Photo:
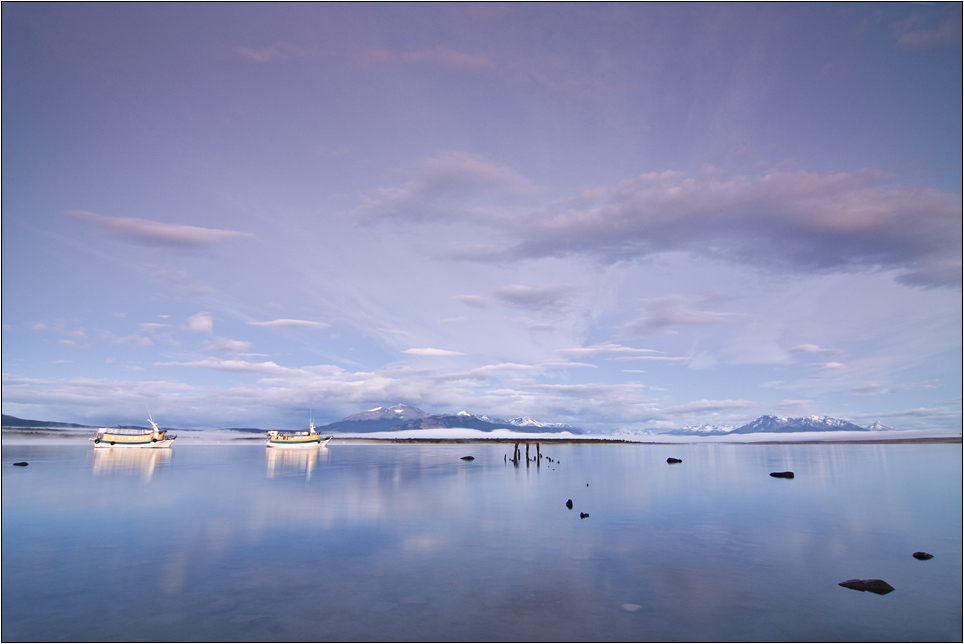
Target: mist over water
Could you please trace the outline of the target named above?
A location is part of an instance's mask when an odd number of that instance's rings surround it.
[[[269,451],[260,446],[178,446],[168,451],[94,451],[88,446],[4,446],[2,462],[2,636],[4,640],[316,641],[320,640],[675,641],[960,641],[962,633],[961,445],[559,445],[543,442],[541,463],[511,463],[512,444],[337,444],[307,452]],[[853,578],[885,580],[897,589],[884,597],[842,588],[837,583]],[[769,472],[793,470],[794,480],[773,479]],[[911,554],[923,549],[936,557],[918,562]]]

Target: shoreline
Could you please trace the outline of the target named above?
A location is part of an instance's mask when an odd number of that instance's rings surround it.
[[[524,434],[517,437],[509,436],[490,436],[453,437],[433,436],[420,437],[406,436],[361,436],[357,435],[333,436],[331,443],[414,444],[510,444],[521,443],[576,444],[694,445],[711,444],[736,445],[802,445],[895,444],[962,444],[962,436],[936,436],[853,438],[846,439],[830,437],[826,439],[805,438],[778,440],[769,437],[756,440],[727,441],[723,440],[678,440],[674,441],[658,440],[658,436],[651,436],[652,440],[600,436],[596,437],[584,437]],[[18,443],[37,443],[57,441],[72,442],[86,441],[94,432],[88,430],[49,428],[16,428],[6,427],[1,429],[4,442],[12,440]],[[183,444],[194,445],[206,444],[215,445],[246,444],[263,441],[262,435],[234,436],[221,432],[208,434],[208,430],[172,430],[182,432]]]

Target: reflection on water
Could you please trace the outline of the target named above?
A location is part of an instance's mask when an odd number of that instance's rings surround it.
[[[173,458],[173,450],[168,448],[148,449],[138,449],[126,448],[118,449],[102,448],[91,450],[90,455],[93,465],[93,471],[95,475],[113,474],[139,474],[144,481],[150,481],[156,469],[170,465]]]
[[[321,450],[267,450],[262,446],[181,446],[173,452],[122,452],[100,454],[71,447],[3,447],[2,640],[7,641],[440,641],[961,641],[961,445],[543,445],[541,466],[513,467],[510,445],[337,445]],[[103,617],[102,597],[151,600],[151,610]],[[837,586],[853,578],[885,580],[897,589],[884,597]],[[118,478],[105,473],[139,474],[138,494],[118,494]],[[769,472],[790,470],[796,479],[773,479]],[[929,562],[912,558],[916,550],[935,555]]]
[[[311,479],[312,473],[318,465],[320,460],[325,461],[331,455],[327,446],[289,449],[277,448],[265,448],[265,456],[266,470],[268,478],[279,476],[303,475],[306,481]]]

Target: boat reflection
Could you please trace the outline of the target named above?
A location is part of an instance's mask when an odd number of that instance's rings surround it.
[[[266,449],[265,454],[266,470],[268,478],[280,476],[304,475],[306,480],[310,480],[312,473],[318,466],[319,462],[327,460],[330,454],[327,447],[320,447],[294,450]]]
[[[157,468],[170,466],[173,456],[173,451],[168,449],[135,450],[131,449],[116,450],[112,449],[99,449],[91,451],[94,475],[115,474],[139,474],[144,481],[149,481]]]

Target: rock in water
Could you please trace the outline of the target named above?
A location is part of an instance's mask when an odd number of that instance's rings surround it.
[[[15,466],[19,466],[23,467],[28,466],[28,463],[26,462],[17,462],[12,464]]]
[[[837,584],[843,587],[863,592],[865,591],[880,595],[887,594],[895,590],[891,585],[884,581],[879,579],[861,580],[857,579],[853,579]]]
[[[472,456],[464,456],[460,458],[462,459],[460,460],[470,461],[474,460],[474,457]]]
[[[915,552],[912,556],[919,560],[928,560],[933,558],[933,555],[925,552]]]
[[[566,507],[571,510],[573,507],[573,503],[571,499],[568,499],[566,503]]]
[[[581,512],[580,514],[580,518],[583,519],[588,518],[590,514]]]
[[[784,472],[775,472],[769,473],[771,477],[779,478],[794,479],[794,473],[790,471]]]
[[[671,458],[667,458],[667,463],[672,464],[678,463],[682,463],[682,460],[677,458],[669,457]]]

